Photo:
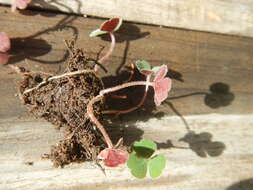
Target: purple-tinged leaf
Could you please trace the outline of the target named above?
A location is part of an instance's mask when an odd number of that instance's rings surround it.
[[[147,76],[153,74],[153,72],[149,70],[143,70],[139,72]]]
[[[164,101],[168,96],[168,92],[170,91],[172,82],[171,79],[166,77],[167,78],[162,78],[164,79],[154,81],[154,91],[155,91],[154,95],[154,99],[156,106],[159,106],[163,100]]]
[[[0,32],[0,52],[6,52],[10,49],[11,45],[10,40],[6,33],[4,32]]]
[[[99,153],[98,158],[103,160],[104,164],[109,167],[117,167],[118,165],[126,163],[126,162],[128,158],[128,152],[123,150],[108,148],[105,149]]]
[[[110,19],[111,20],[105,22],[100,26],[100,30],[103,31],[112,32],[118,30],[122,23],[122,19],[120,18],[114,18]]]
[[[167,65],[162,65],[162,67],[161,65],[159,69],[156,73],[155,76],[154,81],[157,81],[163,79],[166,75],[168,71]]]
[[[153,72],[149,63],[145,61],[137,61],[135,64],[137,68],[142,74],[147,75],[151,75]]]

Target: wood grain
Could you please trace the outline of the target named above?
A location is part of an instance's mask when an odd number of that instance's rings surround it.
[[[253,86],[252,82],[253,78],[253,38],[229,36],[200,32],[156,27],[129,23],[125,23],[117,35],[118,44],[113,55],[105,65],[110,71],[103,75],[115,83],[119,83],[117,75],[120,65],[127,65],[136,61],[145,59],[154,65],[167,64],[171,70],[169,74],[173,79],[173,89],[165,103],[161,106],[155,109],[151,97],[141,109],[128,115],[121,116],[108,126],[107,130],[116,138],[123,136],[127,144],[141,138],[152,139],[158,142],[161,152],[166,155],[168,163],[162,177],[153,182],[148,179],[142,181],[132,178],[127,168],[123,166],[119,168],[106,170],[106,176],[93,163],[74,164],[67,166],[63,169],[52,167],[51,161],[41,160],[41,154],[49,151],[50,146],[58,142],[62,137],[61,133],[47,122],[35,119],[26,112],[15,95],[16,91],[16,83],[19,77],[8,68],[1,65],[0,75],[0,189],[8,190],[61,189],[67,190],[90,189],[170,189],[208,190],[227,189],[237,185],[241,181],[252,178],[252,142]],[[89,38],[88,33],[104,21],[97,19],[90,19],[79,17],[41,12],[25,11],[21,14],[12,14],[8,8],[0,8],[1,31],[5,31],[12,38],[11,63],[34,70],[56,73],[63,70],[66,59],[66,48],[62,39],[69,39],[77,35],[77,45],[85,49],[88,55],[95,57],[101,45],[108,47],[110,42],[99,38]],[[117,104],[130,106],[137,96],[129,101]],[[130,91],[135,93],[135,88]],[[249,189],[253,188],[248,184]]]
[[[118,42],[115,50],[111,58],[105,65],[109,69],[109,73],[105,74],[115,83],[120,66],[132,64],[137,60],[147,60],[154,66],[163,64],[167,64],[171,70],[169,76],[173,78],[173,89],[170,93],[167,103],[159,107],[157,111],[162,111],[168,114],[176,114],[172,111],[170,102],[182,114],[202,114],[206,113],[241,114],[245,114],[252,113],[253,101],[252,95],[253,87],[252,81],[253,67],[253,56],[252,52],[253,46],[253,41],[251,38],[228,36],[215,34],[154,27],[125,23],[122,28],[116,36]],[[9,13],[9,9],[2,8],[0,13],[1,25],[1,30],[6,32],[12,39],[12,46],[10,63],[17,63],[34,70],[39,70],[51,72],[59,72],[59,69],[63,69],[67,53],[63,40],[70,39],[75,35],[78,37],[77,46],[85,49],[89,55],[95,58],[102,44],[107,49],[110,43],[99,38],[89,38],[88,34],[102,22],[101,20],[83,18],[65,15],[46,14],[43,12],[24,11],[23,15]],[[0,71],[1,81],[1,92],[5,102],[9,104],[3,104],[0,108],[2,116],[14,116],[23,112],[25,110],[17,107],[18,100],[14,97],[15,91],[15,81],[12,80],[19,78],[14,74],[8,74],[9,70],[3,67]],[[209,90],[213,84],[217,90],[224,87],[229,88],[228,92],[221,92],[221,97],[215,93]],[[147,103],[146,109],[150,111],[154,109],[151,98]],[[13,107],[6,109],[10,103]]]
[[[137,139],[141,137],[148,139],[152,139],[158,142],[160,148],[159,153],[165,154],[167,159],[167,165],[161,177],[155,180],[145,179],[141,180],[132,178],[129,171],[125,166],[117,168],[106,168],[106,176],[94,163],[78,163],[69,165],[64,168],[53,168],[52,163],[46,160],[41,160],[41,154],[49,151],[50,145],[56,143],[60,137],[58,132],[50,125],[46,122],[27,120],[0,120],[0,189],[3,190],[74,190],[91,189],[95,190],[102,189],[110,190],[117,189],[134,189],[138,190],[143,189],[156,189],[165,190],[169,188],[177,190],[184,188],[191,190],[212,190],[221,189],[228,190],[228,186],[237,185],[242,181],[248,179],[252,179],[252,157],[253,153],[251,148],[253,131],[252,133],[252,115],[245,116],[227,115],[226,117],[216,114],[211,115],[187,116],[185,118],[195,135],[190,136],[181,120],[176,117],[163,117],[159,119],[153,118],[147,121],[139,121],[136,123],[130,123],[125,120],[116,122],[114,127],[124,126],[123,134],[124,138],[129,138],[129,135],[134,135],[133,139]],[[252,183],[245,186],[250,190],[252,187]]]
[[[133,0],[126,0],[123,2],[120,0],[109,0],[105,1],[97,0],[58,0],[54,1],[50,0],[34,0],[32,5],[38,7],[48,10],[57,10],[65,12],[69,12],[105,18],[118,17],[122,17],[124,20],[171,27],[183,28],[195,30],[214,32],[220,33],[240,35],[253,37],[253,1],[251,0],[238,1],[232,0],[211,0],[207,1],[197,0],[158,0],[160,1],[146,0],[139,1]],[[0,0],[0,3],[5,3],[10,4],[10,0]]]

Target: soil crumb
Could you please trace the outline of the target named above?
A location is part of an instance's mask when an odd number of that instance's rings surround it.
[[[56,76],[40,72],[24,72],[23,77],[19,85],[20,96],[23,103],[30,113],[37,117],[43,118],[60,128],[63,127],[65,132],[64,137],[57,145],[52,146],[51,151],[46,157],[52,160],[52,161],[56,167],[61,167],[72,162],[95,160],[98,153],[105,145],[102,139],[102,136],[99,131],[95,129],[86,112],[86,108],[89,101],[99,93],[99,91],[103,89],[103,84],[100,78],[93,72],[82,73],[70,75],[68,74],[71,73],[86,70],[92,70],[95,64],[95,61],[86,57],[82,49],[74,48],[74,42],[67,42],[71,55],[71,56],[67,63],[67,66],[64,72]],[[94,105],[95,114],[98,119],[102,119],[101,109],[103,108],[103,103],[102,101]]]

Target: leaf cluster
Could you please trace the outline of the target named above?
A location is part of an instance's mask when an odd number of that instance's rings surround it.
[[[132,175],[136,177],[137,178],[141,179],[146,177],[148,170],[151,177],[152,178],[156,178],[160,176],[166,164],[166,160],[165,156],[161,154],[153,155],[156,150],[157,150],[157,146],[153,141],[147,140],[142,140],[140,141],[136,141],[132,146],[132,152],[129,157],[127,164],[127,165],[131,171]]]

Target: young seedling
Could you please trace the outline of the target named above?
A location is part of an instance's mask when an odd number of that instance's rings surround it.
[[[12,12],[15,12],[17,8],[19,9],[23,9],[27,8],[28,4],[31,3],[32,0],[13,0],[12,3],[12,7],[11,8]]]
[[[156,178],[160,176],[166,164],[166,159],[164,155],[160,154],[152,156],[157,149],[157,145],[152,141],[146,140],[143,140],[135,142],[132,146],[132,152],[129,157],[127,164],[128,167],[131,171],[132,175],[139,179],[147,177],[146,176],[148,170],[151,177],[152,178]]]
[[[166,64],[159,67],[155,67],[152,69],[148,62],[144,61],[138,61],[136,64],[139,71],[147,76],[146,81],[134,81],[126,83],[113,87],[102,90],[99,94],[90,101],[87,106],[87,113],[91,120],[98,128],[101,132],[106,142],[108,147],[101,152],[98,157],[103,160],[106,166],[114,167],[126,162],[128,154],[125,150],[118,149],[119,145],[123,143],[121,138],[115,147],[109,136],[101,123],[97,119],[94,114],[93,105],[97,102],[103,99],[105,95],[128,87],[137,86],[145,86],[145,92],[144,96],[144,100],[149,87],[153,87],[154,91],[154,99],[156,106],[160,105],[162,101],[163,101],[167,98],[169,90],[171,89],[171,79],[166,76],[168,70]],[[152,74],[154,74],[154,78],[151,83],[150,80]],[[143,97],[141,103],[144,103]],[[137,106],[133,108],[135,109],[137,107]]]
[[[168,70],[167,66],[165,65],[160,66],[151,68],[150,64],[148,62],[144,61],[137,61],[136,64],[137,68],[140,72],[141,73],[147,76],[147,78],[149,78],[154,74],[153,84],[152,85],[154,89],[154,101],[157,107],[158,106],[168,97],[168,92],[170,91],[171,87],[171,79],[168,77],[166,77]]]
[[[109,110],[104,113],[108,113],[111,114],[113,113],[118,115],[119,114],[123,114],[131,112],[139,108],[144,102],[146,98],[148,90],[149,85],[147,84],[150,82],[151,76],[155,74],[154,85],[155,94],[154,99],[156,106],[159,106],[163,100],[164,101],[167,98],[169,90],[171,89],[171,81],[168,77],[166,78],[165,78],[167,71],[167,66],[157,67],[151,68],[150,64],[148,62],[144,61],[137,61],[135,64],[137,68],[140,72],[141,73],[146,76],[146,86],[144,94],[140,102],[135,106],[126,110]]]
[[[11,46],[10,40],[6,33],[4,32],[0,32],[0,65],[3,65],[7,63],[9,59],[9,56],[7,52],[10,50]]]
[[[122,23],[122,19],[118,18],[113,18],[108,21],[105,21],[105,22],[101,24],[100,28],[95,30],[91,32],[89,36],[92,37],[93,37],[104,34],[109,33],[109,34],[111,38],[111,45],[107,53],[102,57],[98,60],[99,65],[100,64],[103,64],[109,57],[112,53],[114,49],[115,45],[115,37],[113,32],[117,31],[120,27]],[[94,69],[96,73],[98,70],[98,65],[97,66],[96,64]]]

